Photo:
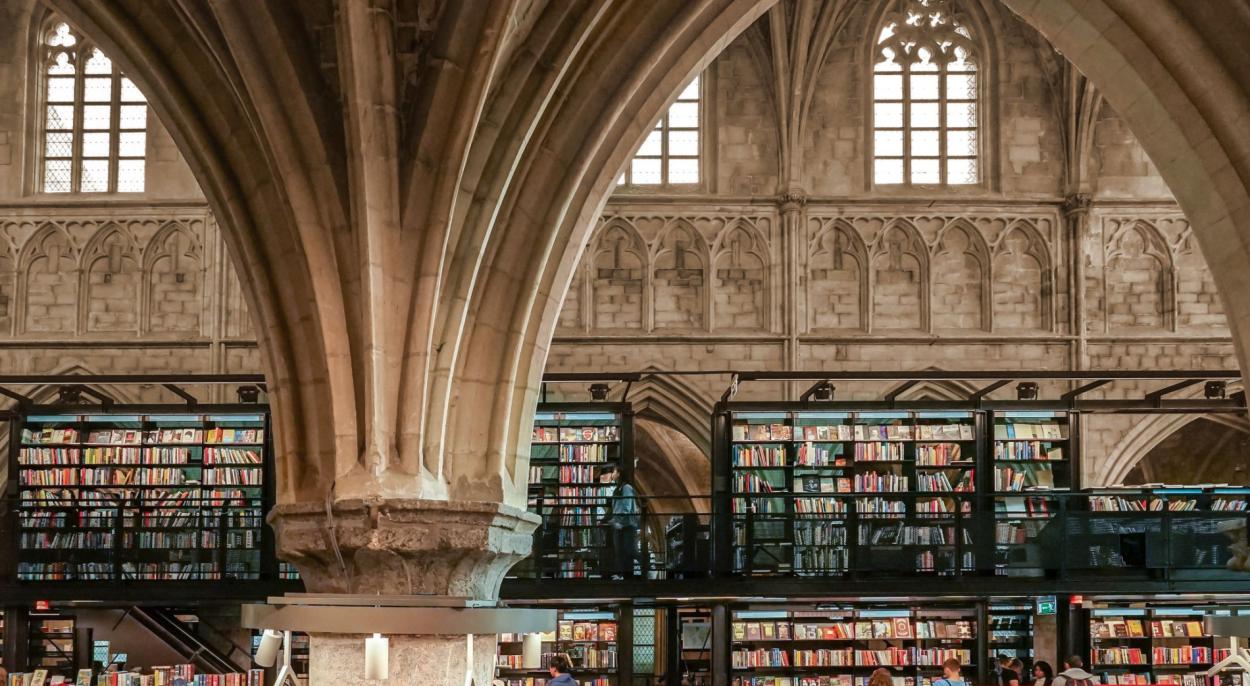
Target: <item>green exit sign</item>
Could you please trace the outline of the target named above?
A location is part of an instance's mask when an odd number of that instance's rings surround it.
[[[1036,599],[1036,614],[1040,616],[1049,615],[1055,615],[1057,611],[1057,600],[1055,596],[1041,596]]]

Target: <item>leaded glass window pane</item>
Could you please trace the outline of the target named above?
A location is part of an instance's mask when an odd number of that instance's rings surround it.
[[[701,79],[696,77],[683,90],[641,145],[619,180],[618,184],[639,186],[682,185],[697,184],[700,180]]]
[[[873,180],[876,185],[959,185],[979,183],[978,88],[976,45],[970,32],[955,13],[956,0],[894,0],[878,38],[872,82],[873,94]]]

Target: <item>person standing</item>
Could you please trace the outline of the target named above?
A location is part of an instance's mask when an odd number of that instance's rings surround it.
[[[943,664],[943,677],[934,680],[933,686],[966,686],[965,682],[962,677],[960,662],[954,658],[947,658]]]
[[[877,668],[870,676],[867,686],[894,686],[893,679],[889,671],[884,668]]]
[[[1072,655],[1064,660],[1064,670],[1053,681],[1053,686],[1092,686],[1096,683],[1095,676],[1084,669],[1084,662],[1080,656]]]
[[[634,578],[640,525],[640,510],[634,488],[620,477],[620,473],[614,464],[605,468],[600,477],[601,483],[614,483],[607,515],[601,523],[609,527],[609,534],[613,556],[613,570],[612,579]]]
[[[1034,664],[1033,675],[1034,677],[1033,686],[1052,686],[1055,677],[1053,669],[1049,663],[1045,661],[1039,661]]]
[[[1018,673],[1010,667],[1012,659],[1009,655],[999,655],[996,671],[997,686],[1020,686],[1020,678]]]
[[[548,662],[548,671],[552,678],[551,680],[547,682],[547,686],[578,686],[577,682],[570,674],[572,667],[569,658],[563,654],[556,654],[551,657]]]

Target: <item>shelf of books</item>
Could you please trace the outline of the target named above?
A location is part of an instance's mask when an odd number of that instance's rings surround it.
[[[1129,570],[1167,568],[1175,576],[1225,570],[1233,555],[1226,531],[1244,526],[1250,506],[1250,489],[1219,485],[1169,486],[1161,484],[1149,484],[1144,487],[1100,489],[1088,497],[1089,509],[1074,519],[1065,532],[1072,544],[1070,550],[1077,559],[1069,559],[1069,566],[1095,566],[1101,569],[1122,568]],[[1167,512],[1161,519],[1156,513]]]
[[[261,579],[266,499],[267,430],[264,414],[48,414],[22,417],[11,458],[18,485],[19,580],[29,582],[147,580],[252,580]]]
[[[1019,658],[1027,667],[1032,665],[1034,660],[1033,630],[1034,605],[1031,598],[1011,599],[991,599],[988,604],[987,621],[987,658],[992,661],[1003,655]]]
[[[975,568],[969,524],[974,502],[979,426],[976,412],[835,412],[787,411],[733,411],[730,416],[729,471],[735,572],[756,575],[826,576],[871,569],[910,569],[922,573],[951,573]]]
[[[598,578],[606,575],[602,566],[610,543],[600,522],[616,483],[605,481],[608,468],[616,468],[618,477],[630,478],[632,469],[632,434],[632,418],[627,405],[598,403],[591,405],[540,405],[535,417],[531,446],[528,495],[529,509],[541,516],[542,521],[535,534],[535,545],[531,557],[513,569],[514,576],[537,576],[541,578]]]
[[[1205,634],[1203,624],[1204,611],[1197,608],[1171,607],[1117,608],[1095,609],[1090,612],[1090,671],[1101,676],[1106,684],[1179,684],[1183,686],[1200,686],[1206,683],[1205,670],[1227,655],[1227,648],[1216,647],[1213,637]]]
[[[858,609],[847,607],[839,609],[799,609],[735,611],[731,627],[732,686],[866,686],[872,671],[883,666],[891,671],[896,686],[930,686],[942,673],[943,662],[949,658],[959,659],[969,680],[976,675],[976,612],[974,608],[936,608]]]
[[[678,608],[672,611],[677,612],[681,646],[679,660],[680,683],[692,686],[711,686],[712,621],[710,610],[705,608]]]
[[[76,664],[75,645],[75,621],[73,617],[53,614],[32,614],[29,619],[26,664],[31,671],[46,670],[49,674],[72,675]]]
[[[618,686],[618,618],[615,611],[561,610],[558,614],[556,631],[552,632],[525,634],[501,634],[498,639],[497,668],[497,680],[508,686],[544,686],[552,679],[546,666],[551,657],[558,654],[567,655],[573,668],[572,677],[582,686]]]
[[[222,674],[197,674],[194,664],[177,665],[152,667],[145,672],[111,672],[94,675],[91,669],[80,670],[75,674],[51,673],[47,670],[37,669],[31,672],[10,674],[6,686],[49,686],[52,675],[65,677],[64,683],[81,686],[264,686],[264,670],[252,669],[246,672]]]
[[[991,423],[992,490],[995,495],[994,509],[995,572],[1007,576],[1039,576],[1045,568],[1043,532],[1060,506],[1058,499],[1048,494],[1069,492],[1078,486],[1074,479],[1079,473],[1072,465],[1076,450],[1075,414],[1051,411],[993,412]]]

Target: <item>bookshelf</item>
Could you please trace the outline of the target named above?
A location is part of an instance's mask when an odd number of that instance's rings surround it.
[[[818,608],[735,611],[731,626],[731,683],[735,686],[782,686],[786,684],[816,684],[820,686],[865,686],[872,671],[882,666],[890,670],[897,686],[929,686],[942,672],[942,662],[950,656],[960,660],[969,679],[977,673],[977,625],[975,608],[894,608],[872,609],[848,607],[824,609]]]
[[[678,639],[680,643],[677,670],[679,683],[695,686],[712,686],[712,622],[711,611],[706,608],[675,608],[671,610],[677,614]]]
[[[616,467],[619,476],[631,481],[633,468],[632,415],[628,404],[598,403],[541,404],[536,412],[531,443],[528,495],[529,509],[541,516],[542,521],[535,534],[534,551],[529,559],[514,568],[513,575],[572,579],[599,578],[611,575],[601,564],[608,558],[610,544],[605,529],[599,524],[616,483],[601,483],[601,475],[610,467]]]
[[[1034,662],[1034,650],[1033,646],[1034,634],[1033,628],[1034,606],[1031,598],[1007,600],[992,600],[988,603],[987,622],[987,651],[985,657],[991,666],[1000,654],[1018,658],[1030,669]]]
[[[17,479],[18,580],[28,582],[91,581],[189,581],[261,579],[268,532],[263,519],[270,498],[267,416],[261,412],[200,414],[29,414],[16,420],[10,471]]]
[[[922,573],[947,574],[975,569],[970,522],[974,510],[981,426],[980,413],[969,411],[873,411],[831,412],[786,409],[729,412],[726,471],[730,486],[731,538],[733,546],[732,572],[754,575],[826,576],[844,574],[854,568],[909,569]]]
[[[617,611],[581,610],[559,610],[556,631],[533,634],[500,634],[498,641],[496,678],[506,686],[544,686],[551,678],[546,666],[549,658],[557,654],[567,654],[573,667],[572,676],[582,686],[618,686],[620,665],[618,635],[619,623]]]
[[[51,674],[72,675],[76,666],[75,639],[75,619],[71,616],[52,614],[31,614],[29,618],[26,666],[31,671],[45,669]]]
[[[1205,670],[1226,655],[1223,648],[1216,648],[1213,637],[1205,634],[1203,627],[1204,612],[1197,608],[1156,607],[1152,608],[1112,608],[1092,610],[1090,614],[1090,671],[1101,676],[1106,684],[1184,684],[1188,675],[1190,684],[1205,684]]]
[[[1006,411],[991,413],[989,458],[992,468],[986,490],[994,494],[994,546],[995,574],[1005,576],[1037,576],[1044,567],[1044,530],[1061,505],[1057,497],[1048,497],[1047,493],[1072,491],[1079,488],[1079,469],[1074,466],[1079,446],[1076,414],[1063,411]]]

